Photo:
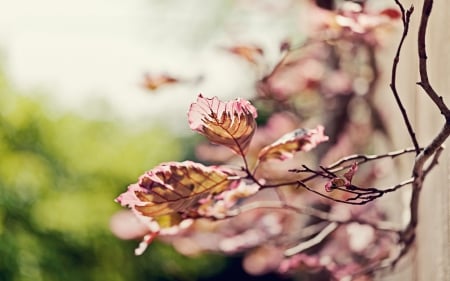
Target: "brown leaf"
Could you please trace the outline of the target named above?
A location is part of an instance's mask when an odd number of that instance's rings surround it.
[[[168,75],[164,74],[157,75],[145,74],[143,84],[144,87],[149,90],[154,91],[158,89],[162,86],[177,83],[180,81],[178,79]]]
[[[144,216],[154,218],[166,215],[171,215],[170,219],[176,219],[176,214],[181,214],[188,215],[196,206],[199,200],[213,194],[219,193],[227,188],[230,182],[228,178],[230,173],[215,167],[207,167],[200,164],[189,161],[181,162],[171,162],[162,164],[141,176],[138,183],[130,185],[127,192],[120,195],[116,200],[124,206],[128,206]]]
[[[237,45],[239,46],[234,46],[226,49],[228,50],[228,51],[246,60],[251,63],[255,64],[257,63],[257,59],[261,57],[264,53],[262,49],[259,47],[251,45]]]

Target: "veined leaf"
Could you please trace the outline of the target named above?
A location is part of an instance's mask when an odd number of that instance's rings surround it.
[[[189,161],[183,162],[174,162],[164,163],[151,170],[142,175],[137,183],[129,186],[127,191],[119,196],[116,201],[135,210],[142,215],[148,217],[155,218],[167,215],[187,214],[195,208],[199,200],[206,197],[211,194],[216,194],[225,190],[230,183],[228,172],[215,167],[207,167],[200,164]]]
[[[321,143],[328,140],[328,137],[324,135],[324,130],[323,126],[317,126],[317,129],[298,129],[286,134],[279,139],[273,143],[263,148],[260,152],[258,156],[258,161],[265,161],[269,159],[277,159],[282,161],[293,157],[294,153],[301,151],[308,151],[312,149]]]
[[[191,129],[200,133],[207,137],[213,143],[220,144],[228,147],[240,155],[245,154],[247,150],[256,128],[256,121],[257,113],[255,107],[245,100],[239,98],[235,100],[227,102],[220,101],[217,97],[211,98],[205,98],[200,94],[195,103],[191,104],[188,114],[189,125]]]

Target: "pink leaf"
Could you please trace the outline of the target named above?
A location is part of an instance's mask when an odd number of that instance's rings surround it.
[[[270,159],[277,159],[282,161],[293,157],[294,153],[301,151],[308,151],[312,149],[321,143],[328,140],[328,137],[324,135],[324,130],[323,126],[318,125],[316,129],[298,129],[283,136],[272,144],[265,147],[261,150],[258,156],[259,161],[264,161]]]
[[[257,116],[256,108],[247,101],[239,98],[235,100],[227,102],[220,101],[217,97],[211,98],[204,98],[200,93],[196,102],[192,103],[189,110],[188,115],[189,124],[191,129],[200,133],[207,137],[212,143],[221,144],[231,149],[237,154],[242,155],[247,152],[249,145],[256,128],[256,123],[255,119]]]
[[[392,8],[388,8],[383,10],[380,12],[380,15],[383,15],[388,17],[393,20],[401,18],[402,15],[401,14],[399,10]]]
[[[132,211],[126,210],[121,210],[112,216],[110,222],[110,228],[112,232],[116,236],[121,239],[126,239],[126,240],[139,238],[143,236],[148,233],[149,229],[146,224],[140,221]]]
[[[352,179],[354,175],[358,169],[357,162],[356,162],[352,164],[352,165],[343,176],[343,178],[337,177],[330,179],[325,185],[325,189],[328,193],[329,192],[336,188],[341,187],[349,187],[351,184]]]
[[[344,175],[344,176],[350,183],[352,180],[353,176],[356,172],[358,169],[357,162],[354,162],[347,172]]]

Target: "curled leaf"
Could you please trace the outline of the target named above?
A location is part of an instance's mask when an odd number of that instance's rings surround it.
[[[357,162],[354,162],[351,167],[350,167],[346,173],[344,173],[344,177],[350,182],[351,182],[354,175],[358,169]]]
[[[196,206],[201,199],[209,195],[218,193],[226,189],[230,183],[228,172],[214,167],[208,167],[190,161],[186,161],[181,163],[175,162],[164,163],[141,176],[138,182],[129,186],[127,191],[120,195],[116,200],[123,206],[127,206],[135,211],[139,214],[146,217],[156,218],[167,215],[179,214],[188,215]]]
[[[339,187],[343,187],[347,188],[351,186],[351,182],[353,178],[354,175],[358,169],[357,162],[356,162],[352,164],[352,165],[343,176],[343,178],[339,177],[336,177],[329,180],[325,185],[325,191],[330,192],[334,189]]]
[[[256,121],[257,113],[255,107],[246,100],[238,99],[226,102],[220,101],[217,97],[209,98],[204,98],[200,93],[196,101],[191,105],[188,114],[189,125],[191,129],[200,133],[207,137],[210,142],[223,145],[231,149],[236,153],[240,155],[245,154],[248,149],[251,140],[256,128]]]
[[[269,159],[277,159],[282,161],[293,157],[294,153],[301,151],[308,151],[314,148],[319,144],[328,140],[328,137],[324,135],[324,130],[323,126],[318,125],[316,129],[298,129],[286,134],[279,139],[273,143],[263,148],[260,152],[258,156],[259,161],[265,161]]]

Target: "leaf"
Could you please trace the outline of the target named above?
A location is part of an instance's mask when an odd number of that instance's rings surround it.
[[[173,77],[166,74],[154,75],[148,74],[147,72],[144,77],[143,86],[147,89],[153,91],[154,91],[165,85],[172,84],[179,82],[179,80]]]
[[[216,194],[226,189],[231,182],[228,178],[231,174],[227,171],[214,167],[208,167],[190,161],[180,162],[175,162],[163,163],[140,177],[138,182],[129,186],[127,191],[120,195],[116,200],[123,206],[127,206],[144,216],[154,218],[166,215],[170,215],[175,218],[177,214],[189,214],[196,206],[199,200],[212,194]]]
[[[383,10],[380,12],[380,15],[383,15],[388,17],[393,20],[399,19],[402,16],[399,10],[392,8],[388,8]]]
[[[273,143],[263,148],[260,152],[258,156],[258,161],[265,161],[269,159],[277,159],[282,161],[293,157],[294,153],[301,151],[308,151],[312,149],[321,143],[328,140],[328,137],[323,134],[324,130],[323,126],[318,125],[316,129],[298,129],[286,134],[279,139]]]
[[[246,60],[251,63],[255,64],[257,63],[257,59],[263,55],[264,51],[259,47],[251,45],[237,45],[239,46],[234,46],[226,49],[231,53],[234,54]]]
[[[354,162],[350,168],[348,170],[343,176],[350,182],[351,182],[353,177],[356,172],[357,172],[358,168],[357,162]]]
[[[346,188],[351,186],[351,182],[354,175],[357,172],[358,168],[357,162],[354,162],[351,167],[344,173],[343,178],[340,177],[336,177],[329,180],[325,185],[325,190],[330,193],[333,189],[341,187],[346,187]]]
[[[210,142],[223,145],[233,150],[237,154],[242,155],[246,153],[256,128],[256,121],[257,113],[255,107],[245,100],[239,98],[235,100],[226,102],[220,101],[217,97],[209,98],[204,98],[200,93],[196,102],[191,105],[188,114],[189,125],[191,129],[200,133],[207,137]]]

